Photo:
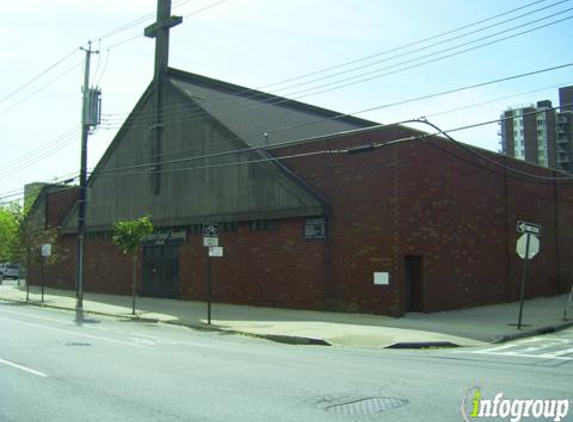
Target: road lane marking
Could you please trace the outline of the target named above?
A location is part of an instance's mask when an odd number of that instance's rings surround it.
[[[186,340],[174,340],[164,337],[157,336],[129,330],[103,327],[98,324],[94,325],[86,324],[83,327],[90,330],[95,330],[114,333],[116,334],[128,336],[137,344],[150,348],[154,346],[159,346],[163,345],[168,346],[173,346],[182,345],[210,349],[219,349],[220,345],[209,345],[197,342]],[[0,309],[0,319],[4,318],[12,320],[1,315],[3,313],[24,317],[53,322],[63,325],[72,327],[76,327],[78,325],[73,321],[60,319],[36,315],[8,310]],[[149,342],[143,341],[142,336],[154,340],[153,343]],[[179,328],[184,328],[174,325],[169,327],[170,329]],[[186,326],[184,329],[188,329]]]
[[[1,320],[6,320],[25,325],[36,327],[43,329],[75,335],[104,341],[136,347],[151,349],[152,347],[146,345],[140,344],[119,340],[83,333],[75,331],[62,329],[34,323],[21,321],[15,319],[4,317],[0,317]]]
[[[6,310],[4,309],[0,309],[0,313],[5,313],[25,317],[55,322],[67,324],[71,322],[69,321],[63,321],[60,319],[52,318],[44,316],[40,316],[27,313],[24,313]]]
[[[42,377],[48,377],[48,375],[44,373],[15,363],[7,360],[1,359],[0,358],[0,363],[13,367],[32,374]]]
[[[187,340],[174,340],[137,332],[120,329],[102,327],[97,325],[92,325],[86,324],[84,327],[91,330],[97,330],[124,335],[140,337],[148,337],[156,341],[154,345],[162,344],[165,345],[178,345],[183,344],[189,346],[208,348],[218,348],[219,346],[213,346],[195,342],[191,342]],[[48,321],[70,326],[77,326],[74,322],[69,320],[65,320],[42,316],[0,309],[0,314],[5,313],[25,317]],[[135,340],[135,342],[145,345],[146,342]],[[0,315],[0,318],[4,318]]]
[[[549,360],[547,359],[568,360],[573,360],[573,357],[569,357],[555,356],[554,355],[550,353],[537,355],[532,354],[528,354],[516,352],[506,352],[502,353],[489,353],[492,355],[506,356],[515,357],[522,357],[542,359]]]

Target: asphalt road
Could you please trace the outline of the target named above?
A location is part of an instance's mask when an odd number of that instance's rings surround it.
[[[475,387],[480,387],[483,398],[493,398],[498,392],[511,399],[573,399],[573,330],[522,340],[509,344],[460,349],[408,350],[337,348],[322,346],[292,346],[252,338],[164,325],[130,322],[97,316],[83,316],[69,312],[0,303],[0,422],[67,421],[168,421],[462,421],[462,402],[467,395],[464,413],[469,413]],[[572,409],[564,420],[573,422],[573,406],[571,402]],[[484,420],[510,420],[490,418]]]

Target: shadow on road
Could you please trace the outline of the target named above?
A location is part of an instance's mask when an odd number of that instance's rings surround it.
[[[76,325],[81,326],[86,323],[98,323],[101,321],[91,318],[87,318],[86,319],[84,310],[80,308],[76,308],[75,319],[75,321]]]

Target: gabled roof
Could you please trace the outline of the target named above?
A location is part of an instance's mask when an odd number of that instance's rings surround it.
[[[270,146],[293,140],[325,135],[378,125],[377,123],[266,93],[179,70],[169,69],[168,80],[178,89],[234,133],[251,147]]]

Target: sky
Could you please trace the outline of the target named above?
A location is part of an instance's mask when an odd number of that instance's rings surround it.
[[[558,106],[558,87],[573,85],[573,65],[528,76],[516,76],[573,63],[573,0],[272,0],[173,0],[173,14],[185,17],[182,24],[172,29],[169,66],[386,124],[424,117],[446,131],[496,120],[505,108],[548,99]],[[94,167],[153,77],[154,41],[143,36],[143,29],[155,21],[156,0],[28,0],[24,2],[2,2],[0,34],[1,67],[0,90],[0,204],[20,198],[25,184],[35,182],[53,182],[77,176],[79,171],[81,107],[85,52],[89,40],[99,53],[91,56],[90,83],[102,90],[102,124],[89,138],[88,166]],[[499,151],[499,127],[496,123],[450,132],[457,140],[493,151]]]

